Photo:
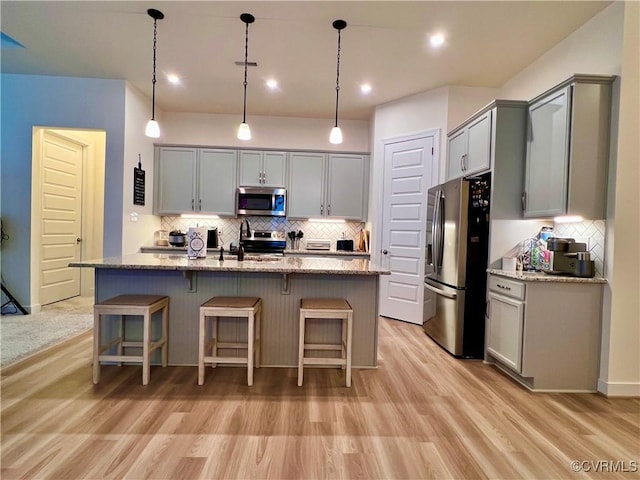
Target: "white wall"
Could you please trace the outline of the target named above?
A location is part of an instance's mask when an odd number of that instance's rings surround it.
[[[260,116],[251,116],[247,118],[252,134],[252,139],[248,141],[237,140],[236,134],[241,117],[237,115],[228,115],[164,112],[161,123],[162,135],[157,143],[229,147],[314,150],[321,151],[356,152],[369,152],[369,122],[365,120],[340,120],[339,124],[343,132],[343,143],[339,145],[330,144],[328,140],[333,121],[329,119],[297,118]]]
[[[151,101],[127,82],[125,90],[124,155],[122,203],[123,207],[122,218],[122,255],[137,253],[141,245],[153,245],[153,235],[155,231],[160,229],[160,217],[153,215],[154,159],[153,139],[146,137],[144,133],[146,124],[150,117]],[[141,155],[142,168],[145,172],[145,206],[133,205],[133,187],[134,169],[138,164],[138,154]],[[163,118],[158,114],[157,118],[163,130]]]
[[[495,88],[463,87],[449,87],[448,111],[446,133],[452,130],[468,119],[472,115],[499,97],[499,89]]]

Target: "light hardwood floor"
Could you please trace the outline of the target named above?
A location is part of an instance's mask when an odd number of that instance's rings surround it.
[[[1,370],[1,475],[2,479],[131,479],[266,478],[280,479],[359,478],[373,479],[482,478],[509,479],[640,478],[640,472],[610,473],[595,472],[597,461],[612,461],[611,469],[633,469],[633,462],[640,462],[640,399],[609,399],[596,394],[532,394],[483,362],[455,360],[434,344],[419,327],[381,318],[379,337],[379,369],[353,371],[353,387],[345,388],[341,369],[306,369],[303,387],[296,387],[297,369],[262,368],[256,371],[253,387],[246,386],[246,368],[222,367],[208,371],[205,386],[197,387],[197,367],[153,367],[149,386],[140,385],[140,366],[104,367],[100,386],[91,384],[91,334],[86,334]],[[573,473],[569,462],[579,460],[592,472]]]

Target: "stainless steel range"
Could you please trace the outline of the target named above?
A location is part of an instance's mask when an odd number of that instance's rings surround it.
[[[276,255],[284,255],[284,251],[286,247],[286,243],[285,232],[261,230],[252,230],[248,229],[248,234],[241,229],[240,242],[241,242],[245,253],[265,254]]]

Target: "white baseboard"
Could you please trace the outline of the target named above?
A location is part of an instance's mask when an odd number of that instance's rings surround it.
[[[599,379],[597,389],[598,391],[608,397],[640,397],[640,383],[633,383],[627,382],[623,383],[609,382]]]

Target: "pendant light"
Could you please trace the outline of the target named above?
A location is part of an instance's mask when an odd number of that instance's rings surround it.
[[[244,80],[243,85],[244,89],[243,104],[243,120],[238,129],[237,138],[241,140],[251,140],[251,132],[249,126],[246,122],[246,103],[247,81],[248,53],[248,35],[249,25],[255,21],[255,17],[252,15],[244,12],[239,18],[246,24],[245,35],[245,47],[244,70]]]
[[[340,61],[341,37],[341,30],[347,27],[347,22],[343,20],[335,20],[332,25],[338,31],[337,50],[337,63],[336,86],[336,97],[335,118],[335,122],[334,126],[331,130],[329,140],[333,144],[341,144],[343,140],[341,130],[338,124],[339,89]]]
[[[154,9],[148,9],[147,12],[150,17],[154,19],[153,51],[153,66],[152,89],[152,116],[146,126],[145,132],[146,136],[153,138],[158,138],[160,135],[160,130],[158,122],[155,119],[155,95],[156,73],[156,55],[157,33],[157,20],[160,20],[164,18],[164,14],[158,10]]]

